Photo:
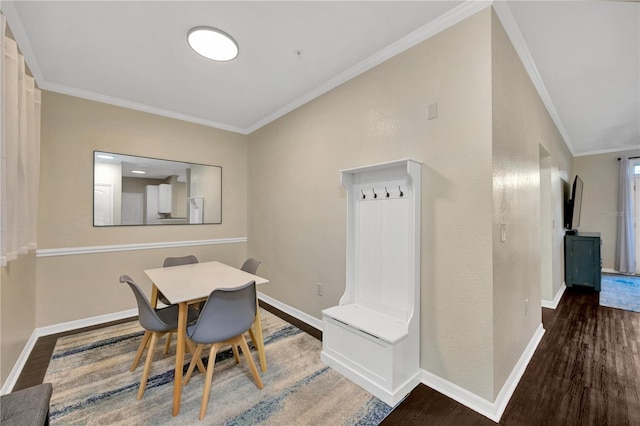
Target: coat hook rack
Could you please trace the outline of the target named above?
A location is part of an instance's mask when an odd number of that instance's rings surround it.
[[[361,190],[362,197],[360,198],[365,199],[366,199],[366,196],[362,189]]]
[[[390,193],[388,191],[386,185],[385,188],[386,198],[389,198],[390,197]]]
[[[373,196],[375,200],[377,197],[377,195],[374,188],[372,188]]]
[[[402,197],[403,197],[404,193],[403,195],[403,191],[402,191],[400,186],[398,187],[399,189],[399,196]]]

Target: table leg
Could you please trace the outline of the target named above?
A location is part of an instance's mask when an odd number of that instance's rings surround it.
[[[152,284],[151,295],[151,299],[150,301],[151,305],[154,309],[157,308],[158,294],[158,290],[155,284]]]
[[[260,310],[259,305],[257,310],[253,325],[255,337],[254,345],[256,346],[259,356],[260,365],[262,372],[267,372],[267,368],[265,351],[264,344],[263,334],[261,325],[260,314]]]
[[[183,369],[185,349],[186,333],[186,324],[187,320],[188,306],[186,302],[180,302],[179,307],[178,325],[177,336],[176,360],[175,369],[173,403],[173,416],[176,416],[180,410],[180,406],[183,374],[182,373]]]

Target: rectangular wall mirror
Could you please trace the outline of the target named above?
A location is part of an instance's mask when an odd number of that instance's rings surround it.
[[[176,224],[221,224],[222,167],[216,166],[181,162],[104,152],[94,151],[94,226],[149,225]]]

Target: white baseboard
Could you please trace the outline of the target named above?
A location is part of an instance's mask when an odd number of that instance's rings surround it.
[[[490,402],[467,390],[427,371],[422,370],[422,383],[462,404],[497,423],[498,423],[506,407],[543,336],[545,331],[541,323],[538,328],[530,340],[494,402]]]
[[[138,308],[127,310],[114,313],[91,317],[57,324],[38,328],[34,332],[38,332],[38,337],[69,331],[91,326],[97,325],[128,318],[135,317],[138,315]]]
[[[465,389],[433,374],[421,368],[421,379],[422,383],[498,423],[505,409],[540,342],[545,332],[543,325],[540,324],[504,384],[495,401],[492,403]],[[322,321],[266,295],[258,293],[259,299],[302,321],[322,332]],[[554,299],[556,307],[559,302],[566,287],[564,284]]]
[[[546,308],[555,309],[556,309],[566,289],[566,287],[565,283],[563,283],[556,294],[553,300],[552,301],[544,300],[541,301],[541,306]]]
[[[129,310],[71,321],[43,327],[37,328],[31,334],[15,364],[0,390],[0,394],[5,394],[11,392],[17,381],[39,337],[45,336],[110,322],[118,320],[137,316],[138,312],[136,308]],[[258,292],[259,299],[298,319],[319,330],[322,331],[322,321],[299,310],[276,300],[262,293]]]
[[[512,395],[539,343],[545,331],[541,324],[540,324],[502,388],[495,402],[490,402],[457,385],[439,377],[425,370],[421,370],[421,382],[426,385],[498,423]],[[24,348],[7,379],[0,390],[0,394],[5,394],[12,390],[38,338],[44,336],[137,316],[137,309],[124,311],[62,323],[35,329]],[[321,331],[323,329],[321,320],[259,292],[257,298]]]
[[[39,337],[73,330],[105,323],[112,321],[138,316],[138,309],[131,309],[129,310],[77,320],[54,325],[37,328],[31,334],[15,364],[0,390],[1,395],[11,392],[17,381],[25,365],[27,360]]]
[[[318,319],[295,308],[283,303],[264,294],[258,291],[258,299],[261,300],[290,315],[321,331],[323,330],[322,320]]]
[[[625,272],[621,272],[611,268],[602,268],[600,272],[605,273],[617,275],[636,276],[640,276],[640,270],[637,269],[635,273]]]
[[[2,388],[0,390],[0,395],[4,395],[11,392],[17,381],[27,360],[37,341],[38,337],[36,334],[36,330],[35,329],[29,338],[26,343],[14,366],[3,384]]]

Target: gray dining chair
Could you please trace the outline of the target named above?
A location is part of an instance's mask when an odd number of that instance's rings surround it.
[[[166,257],[163,263],[163,267],[170,267],[191,264],[199,263],[198,258],[194,255],[186,255],[188,256],[176,257]],[[166,341],[164,350],[164,354],[168,354],[168,353],[172,339],[173,333],[169,331]],[[170,305],[171,303],[158,289],[158,299],[166,305]]]
[[[259,266],[260,266],[261,262],[253,258],[248,258],[243,264],[240,269],[251,274],[255,275]],[[250,337],[254,347],[257,348],[257,342],[256,337],[252,328],[249,328],[248,332],[249,332]],[[234,346],[234,357],[236,358],[236,362],[239,362],[239,357]],[[263,372],[266,372],[266,365],[262,365],[262,361],[261,366]],[[259,309],[259,305],[257,305],[257,309]]]
[[[204,306],[196,323],[187,327],[187,336],[197,345],[183,383],[187,384],[206,344],[211,344],[206,372],[206,376],[200,411],[199,419],[202,420],[205,416],[210,393],[213,373],[217,351],[222,347],[229,344],[233,347],[240,346],[258,388],[264,387],[243,334],[251,327],[256,315],[256,295],[255,280],[242,286],[228,289],[217,289],[211,292]]]
[[[251,274],[255,275],[258,268],[261,263],[261,262],[257,260],[252,258],[248,258],[243,264],[240,269]]]
[[[168,332],[177,330],[178,324],[178,305],[173,305],[158,309],[153,308],[146,296],[135,282],[127,275],[122,275],[119,279],[121,283],[127,283],[133,292],[137,302],[138,310],[138,317],[140,324],[145,330],[143,339],[136,354],[134,362],[130,371],[134,370],[138,363],[146,346],[146,341],[150,340],[150,342],[137,396],[138,401],[142,398],[144,394],[153,359],[153,355],[158,339]],[[198,317],[198,312],[190,308],[188,312],[187,322],[194,322]],[[186,342],[193,354],[194,351],[193,344],[190,342]],[[204,371],[204,366],[200,363],[198,366],[201,371]]]
[[[163,267],[169,267],[189,264],[198,263],[198,259],[194,254],[181,257],[168,257],[164,259]],[[168,354],[170,346],[172,340],[173,332],[169,331],[167,334],[166,342],[164,348],[164,354]],[[145,335],[137,352],[141,354],[149,343],[149,336]],[[157,298],[164,304],[168,306],[173,304],[158,290]],[[140,358],[136,356],[129,371],[133,371],[137,368]]]
[[[170,267],[198,263],[198,258],[194,255],[189,255],[181,257],[168,257],[164,259],[163,267]],[[158,290],[158,298],[163,304],[167,305],[171,305],[171,302]]]

